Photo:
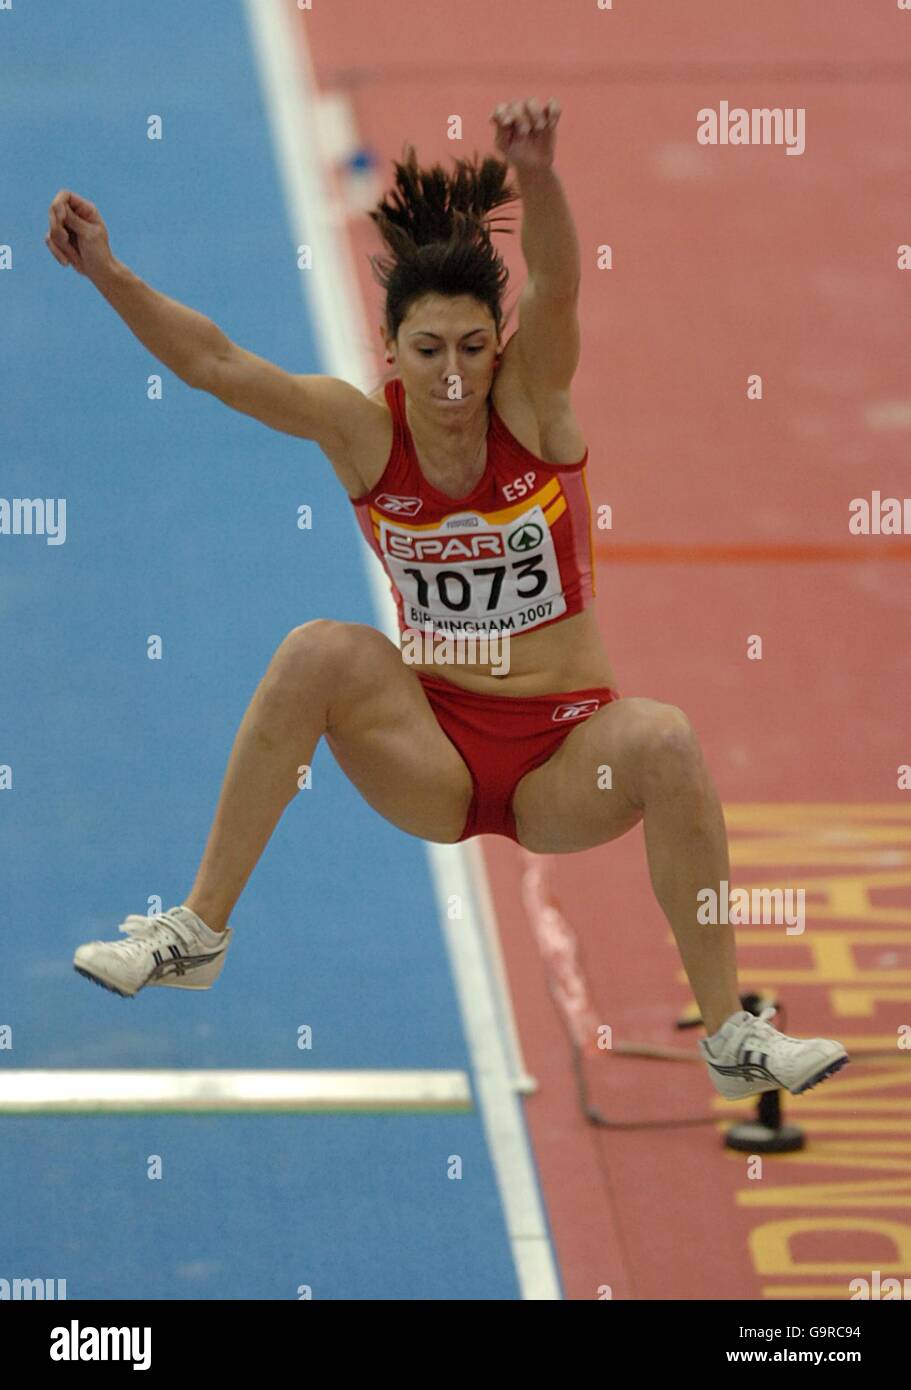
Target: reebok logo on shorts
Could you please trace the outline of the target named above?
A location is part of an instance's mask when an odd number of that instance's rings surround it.
[[[396,515],[411,516],[416,515],[423,505],[422,499],[414,497],[403,497],[385,493],[378,496],[374,502],[377,507]]]
[[[556,722],[561,722],[585,717],[595,712],[601,705],[600,699],[596,699],[558,705],[554,710],[552,720]]]

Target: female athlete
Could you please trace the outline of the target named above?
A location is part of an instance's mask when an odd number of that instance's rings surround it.
[[[455,174],[418,168],[413,148],[396,167],[396,190],[371,213],[389,254],[370,263],[386,294],[381,334],[393,375],[368,395],[336,377],[291,375],[231,342],[211,320],[153,291],[111,254],[106,227],[94,205],[65,189],[52,200],[47,245],[57,260],[88,278],[150,351],[188,384],[278,430],[318,442],[354,506],[362,532],[382,560],[399,610],[400,648],[368,625],[318,619],[295,628],[280,642],[239,727],[203,859],[186,902],[151,918],[130,915],[120,927],[127,939],[80,946],[73,961],[78,972],[126,997],[150,984],[207,989],[221,971],[230,939],[229,916],[322,737],[367,803],[401,830],[430,841],[452,843],[484,832],[507,836],[534,853],[572,853],[608,843],[643,822],[652,889],[671,926],[708,1035],[699,1045],[717,1090],[734,1099],[782,1086],[797,1094],[821,1081],[849,1060],[838,1041],[788,1038],[769,1023],[774,1007],[756,1017],[740,1008],[733,927],[697,921],[698,893],[730,878],[723,811],[691,724],[681,709],[644,697],[621,697],[593,610],[591,519],[585,476],[588,451],[569,396],[581,349],[577,313],[581,260],[573,220],[553,164],[559,106],[530,99],[497,106],[491,115],[499,158],[456,162]],[[508,274],[491,241],[492,212],[519,196],[524,211],[520,238],[528,275],[518,303],[518,328],[503,344],[502,298]],[[519,193],[506,181],[512,166]]]

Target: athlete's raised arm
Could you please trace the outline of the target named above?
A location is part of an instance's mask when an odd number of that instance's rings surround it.
[[[581,270],[578,239],[571,211],[553,164],[560,106],[553,98],[542,106],[531,99],[498,105],[490,115],[496,129],[495,146],[515,169],[523,211],[521,239],[528,277],[519,300],[517,338],[522,381],[529,396],[541,405],[555,394],[568,392],[581,352],[577,309]]]
[[[211,319],[153,289],[111,254],[107,229],[95,206],[69,190],[61,190],[50,204],[47,246],[61,265],[69,265],[90,280],[153,355],[191,387],[211,393],[226,404],[278,430],[314,441],[332,458],[345,454],[370,406],[365,396],[355,386],[334,377],[292,374],[234,344]]]

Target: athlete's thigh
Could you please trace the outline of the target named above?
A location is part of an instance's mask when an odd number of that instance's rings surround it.
[[[537,853],[565,853],[591,848],[623,835],[642,820],[644,763],[662,724],[672,724],[681,714],[675,707],[642,697],[625,697],[606,705],[575,727],[548,761],[525,776],[518,784],[512,802],[520,844]]]
[[[337,676],[329,706],[325,738],[337,762],[367,802],[386,819],[409,834],[437,842],[457,842],[463,828],[473,792],[471,776],[461,756],[440,727],[414,670],[403,661],[401,652],[384,634],[364,624],[334,623],[331,636],[337,645]]]

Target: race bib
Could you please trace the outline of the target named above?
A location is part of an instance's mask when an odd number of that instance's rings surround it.
[[[566,605],[556,552],[545,513],[538,504],[501,525],[475,512],[463,512],[449,517],[437,528],[413,530],[383,519],[380,524],[379,540],[391,578],[402,597],[405,626],[451,632],[507,631],[517,635],[565,614]]]

